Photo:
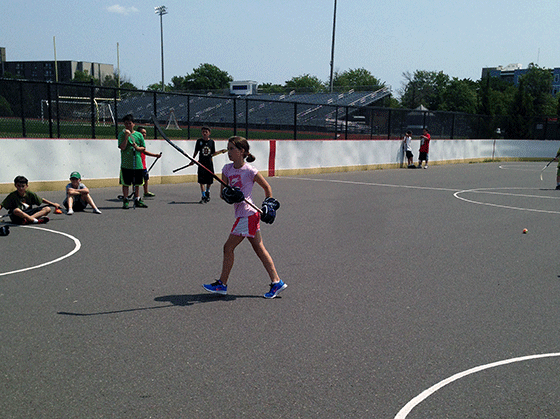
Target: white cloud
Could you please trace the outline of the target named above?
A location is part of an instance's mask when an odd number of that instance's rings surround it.
[[[118,4],[114,5],[106,8],[111,13],[115,13],[125,15],[138,12],[138,9],[132,6],[130,7],[125,7]]]

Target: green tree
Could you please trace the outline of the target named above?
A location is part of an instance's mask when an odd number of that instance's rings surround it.
[[[513,101],[509,119],[509,125],[507,129],[508,135],[512,138],[525,139],[530,137],[531,133],[530,127],[534,121],[534,117],[536,116],[533,97],[530,94],[525,87],[525,81],[520,77],[518,88]]]
[[[403,107],[413,109],[421,105],[426,107],[431,110],[438,110],[442,101],[442,95],[450,80],[449,76],[441,72],[418,70],[411,74],[408,72],[402,73],[405,79],[405,83],[401,93],[401,103]]]
[[[353,69],[347,70],[341,73],[336,72],[333,78],[333,88],[338,91],[354,89],[356,91],[375,91],[385,87],[385,84],[375,77],[367,70],[363,68]]]
[[[229,87],[229,82],[233,81],[233,79],[227,72],[220,69],[217,66],[206,63],[207,64],[202,64],[197,68],[193,69],[192,73],[186,75],[182,83],[183,90],[205,90],[203,91],[225,89]]]
[[[452,78],[445,87],[441,95],[441,102],[438,110],[460,112],[475,114],[477,110],[478,98],[477,89],[479,84],[469,79],[464,79]]]
[[[316,76],[312,76],[308,74],[303,75],[294,77],[284,83],[287,90],[294,90],[298,92],[305,92],[316,93],[325,91],[325,87],[324,83],[319,80]]]
[[[546,69],[533,64],[529,64],[527,73],[521,76],[519,84],[521,87],[521,82],[523,83],[524,93],[527,94],[532,102],[535,115],[556,115],[556,102],[554,98],[550,93],[552,89],[552,81],[553,77],[550,69]]]
[[[258,88],[262,93],[266,93],[275,94],[284,93],[287,89],[281,85],[277,84],[265,83],[260,85],[259,84]]]
[[[511,109],[515,95],[517,91],[517,87],[511,82],[495,77],[487,76],[478,81],[479,103],[477,113],[484,115],[507,115]]]
[[[100,84],[99,80],[90,75],[88,71],[87,70],[85,71],[76,71],[72,80],[73,83],[84,83],[89,84],[93,81],[94,84],[98,85]]]
[[[186,77],[182,76],[175,76],[171,78],[171,83],[169,86],[170,90],[175,91],[180,91],[184,90],[184,85]]]
[[[151,91],[162,91],[162,83],[160,82],[156,83],[154,83],[147,86],[146,90]],[[165,91],[169,91],[171,89],[167,86],[165,86]]]
[[[104,79],[101,84],[102,87],[114,87],[114,88],[118,87],[119,82],[118,81],[118,77],[117,73],[112,75],[106,75]],[[125,89],[137,90],[137,87],[127,78],[121,75],[120,80],[120,88]]]

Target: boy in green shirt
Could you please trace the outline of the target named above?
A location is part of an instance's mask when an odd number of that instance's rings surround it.
[[[45,216],[51,212],[49,205],[59,209],[60,205],[40,197],[36,194],[28,190],[28,179],[23,176],[18,176],[13,180],[16,190],[6,196],[0,205],[0,208],[6,208],[13,224],[42,224],[47,223],[50,219]],[[47,206],[40,207],[44,202]],[[34,205],[38,207],[33,208]]]
[[[134,190],[134,207],[147,208],[147,206],[139,197],[139,188],[143,183],[143,176],[144,172],[142,163],[141,154],[146,149],[143,135],[139,132],[134,130],[134,123],[132,114],[127,114],[123,119],[125,129],[118,134],[118,146],[121,151],[121,162],[120,179],[119,183],[122,185],[123,209],[129,209],[128,195],[129,193],[129,187],[132,186]]]

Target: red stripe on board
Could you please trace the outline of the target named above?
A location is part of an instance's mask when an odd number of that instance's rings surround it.
[[[270,146],[269,153],[268,176],[271,177],[275,176],[275,170],[276,150],[276,140],[271,140],[269,143]]]

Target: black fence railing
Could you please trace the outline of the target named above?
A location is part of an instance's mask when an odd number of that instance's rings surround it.
[[[169,136],[176,138],[199,137],[201,125],[210,125],[213,129],[213,138],[241,135],[253,139],[335,139],[388,139],[401,137],[408,129],[418,136],[424,127],[429,128],[433,138],[465,139],[494,138],[559,140],[560,136],[557,118],[534,118],[529,120],[508,116],[493,117],[460,113],[378,107],[371,105],[390,93],[385,89],[375,92],[352,92],[331,94],[226,96],[120,89],[87,84],[43,82],[0,78],[0,138],[115,138],[119,131],[119,122],[125,114],[132,113],[137,124],[147,125],[150,137],[158,135],[150,126],[152,113],[166,129]]]

